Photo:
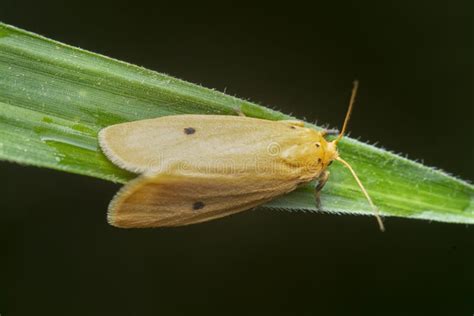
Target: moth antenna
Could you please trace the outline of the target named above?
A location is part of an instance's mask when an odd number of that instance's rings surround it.
[[[355,103],[355,97],[356,97],[359,84],[358,80],[353,81],[353,86],[350,100],[349,105],[344,122],[341,131],[338,136],[334,142],[336,145],[340,139],[344,136],[353,108],[353,104]]]
[[[384,232],[385,228],[378,209],[374,204],[368,193],[362,184],[360,180],[355,172],[348,162],[339,157],[336,158],[336,159],[349,169],[360,188],[371,206],[374,211],[374,214],[376,218],[381,231]]]

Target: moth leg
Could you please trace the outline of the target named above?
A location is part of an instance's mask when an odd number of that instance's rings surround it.
[[[322,172],[318,179],[318,183],[315,188],[315,198],[317,209],[319,210],[321,209],[321,205],[320,196],[321,191],[325,185],[329,178],[330,172],[326,170]]]
[[[323,130],[321,133],[323,137],[326,136],[337,136],[339,134],[339,130],[335,129],[330,129],[328,130]]]

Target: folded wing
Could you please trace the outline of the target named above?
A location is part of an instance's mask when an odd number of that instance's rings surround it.
[[[124,228],[145,227],[179,226],[202,222],[225,216],[249,209],[264,203],[277,196],[293,190],[297,183],[270,175],[266,177],[261,175],[257,180],[244,175],[240,176],[204,175],[185,175],[160,173],[153,175],[143,175],[123,187],[114,198],[109,207],[108,220],[111,225]]]
[[[156,172],[168,170],[170,166],[180,163],[182,165],[191,165],[202,170],[206,168],[211,169],[218,165],[232,166],[237,169],[249,169],[249,163],[256,159],[265,161],[260,164],[266,166],[269,160],[279,163],[284,161],[277,161],[285,150],[296,144],[305,142],[309,138],[314,137],[314,133],[300,127],[297,122],[278,122],[245,117],[217,115],[177,115],[125,123],[110,126],[100,131],[99,140],[101,147],[106,155],[112,162],[120,167],[135,173]],[[314,145],[309,146],[312,150]]]

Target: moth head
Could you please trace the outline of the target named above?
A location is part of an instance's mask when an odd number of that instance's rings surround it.
[[[339,156],[337,149],[336,143],[334,141],[330,142],[321,137],[320,141],[319,141],[315,144],[316,146],[319,150],[317,150],[318,162],[322,166],[320,167],[325,168],[331,165],[332,161],[336,160]]]

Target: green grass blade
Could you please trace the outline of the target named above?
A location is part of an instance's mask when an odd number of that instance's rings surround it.
[[[194,113],[209,114],[234,114],[235,109],[241,109],[246,115],[273,120],[283,119],[289,116],[237,98],[165,75],[56,42],[0,23],[0,159],[91,176],[122,183],[132,179],[134,175],[117,168],[106,159],[97,146],[97,133],[102,127],[117,123],[174,114]],[[341,156],[352,164],[383,214],[388,215],[451,222],[474,223],[474,186],[444,173],[347,137],[339,144]],[[323,192],[322,199],[325,211],[341,213],[373,214],[349,172],[335,162],[331,168],[331,178]],[[315,210],[312,186],[307,186],[271,202],[266,207],[291,210],[303,209]]]

